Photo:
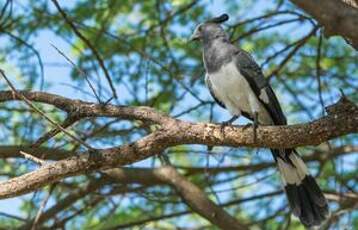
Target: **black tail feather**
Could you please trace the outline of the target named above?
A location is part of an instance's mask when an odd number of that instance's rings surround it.
[[[319,206],[323,206],[327,205],[326,199],[325,198],[322,192],[317,184],[315,180],[312,176],[308,175],[303,182],[303,184],[305,187],[312,195],[314,199],[312,200]]]
[[[311,226],[320,225],[327,217],[329,213],[328,206],[323,194],[320,190],[315,191],[311,188],[319,188],[313,177],[309,175],[307,175],[301,184],[297,185],[293,184],[287,184],[285,187],[285,191],[291,208],[294,215],[297,216],[304,225],[309,227]]]
[[[298,190],[296,186],[294,185],[288,185],[286,186],[285,187],[285,192],[287,196],[289,203],[290,206],[292,211],[295,216],[299,216],[301,215],[301,211],[300,198]]]
[[[300,220],[304,225],[311,226],[313,223],[315,219],[314,210],[312,203],[310,201],[310,194],[305,190],[304,186],[300,185],[301,186],[297,186],[298,192],[300,196],[301,214],[302,215],[298,216]]]
[[[292,211],[294,215],[298,217],[303,224],[308,227],[319,225],[326,219],[329,214],[328,204],[323,194],[315,180],[312,176],[308,174],[307,169],[302,160],[297,154],[294,149],[287,150],[272,150],[274,156],[279,168],[284,184],[284,189]]]

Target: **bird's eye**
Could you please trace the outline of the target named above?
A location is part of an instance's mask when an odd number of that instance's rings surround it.
[[[202,30],[202,26],[199,26],[198,29],[199,32],[203,31]]]

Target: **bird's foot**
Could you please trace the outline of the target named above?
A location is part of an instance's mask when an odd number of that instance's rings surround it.
[[[255,124],[254,122],[253,127],[253,133],[254,139],[253,140],[255,144],[257,141],[257,132],[258,124]]]
[[[221,127],[221,133],[224,134],[224,130],[225,126],[233,125],[231,124],[239,118],[239,115],[234,115],[234,116],[229,119],[229,120],[219,123],[219,124]],[[214,146],[207,146],[207,147],[208,152],[212,152],[210,151],[212,150]]]
[[[258,119],[258,113],[256,112],[254,112],[254,116],[253,127],[253,133],[254,138],[253,140],[255,144],[257,140],[257,135]]]
[[[245,131],[247,128],[251,128],[252,126],[253,130],[253,137],[254,143],[256,142],[257,138],[257,130],[258,124],[253,123],[249,123],[245,125],[242,127]]]
[[[236,121],[239,117],[238,115],[234,115],[233,117],[228,120],[221,123],[222,127],[223,126],[233,125],[231,124]]]
[[[258,115],[255,111],[254,116],[253,123],[249,123],[243,126],[243,128],[244,130],[251,127],[253,128],[253,140],[255,144],[257,140],[257,136],[258,120]]]
[[[252,127],[254,125],[252,123],[248,123],[244,125],[241,127],[245,130],[248,128]]]
[[[221,133],[224,133],[224,129],[227,125],[228,126],[232,125],[233,122],[239,118],[239,116],[235,115],[233,117],[226,121],[225,121],[220,124],[221,126]]]

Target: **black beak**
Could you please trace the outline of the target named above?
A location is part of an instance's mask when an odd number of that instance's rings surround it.
[[[200,36],[199,36],[195,34],[194,34],[190,37],[189,41],[196,41],[200,40]]]

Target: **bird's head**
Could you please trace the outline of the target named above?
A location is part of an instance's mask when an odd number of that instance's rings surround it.
[[[201,40],[199,41],[210,40],[220,37],[225,37],[227,36],[220,24],[228,20],[229,16],[225,14],[220,15],[222,16],[216,17],[198,25],[195,29],[190,39],[192,41]]]

